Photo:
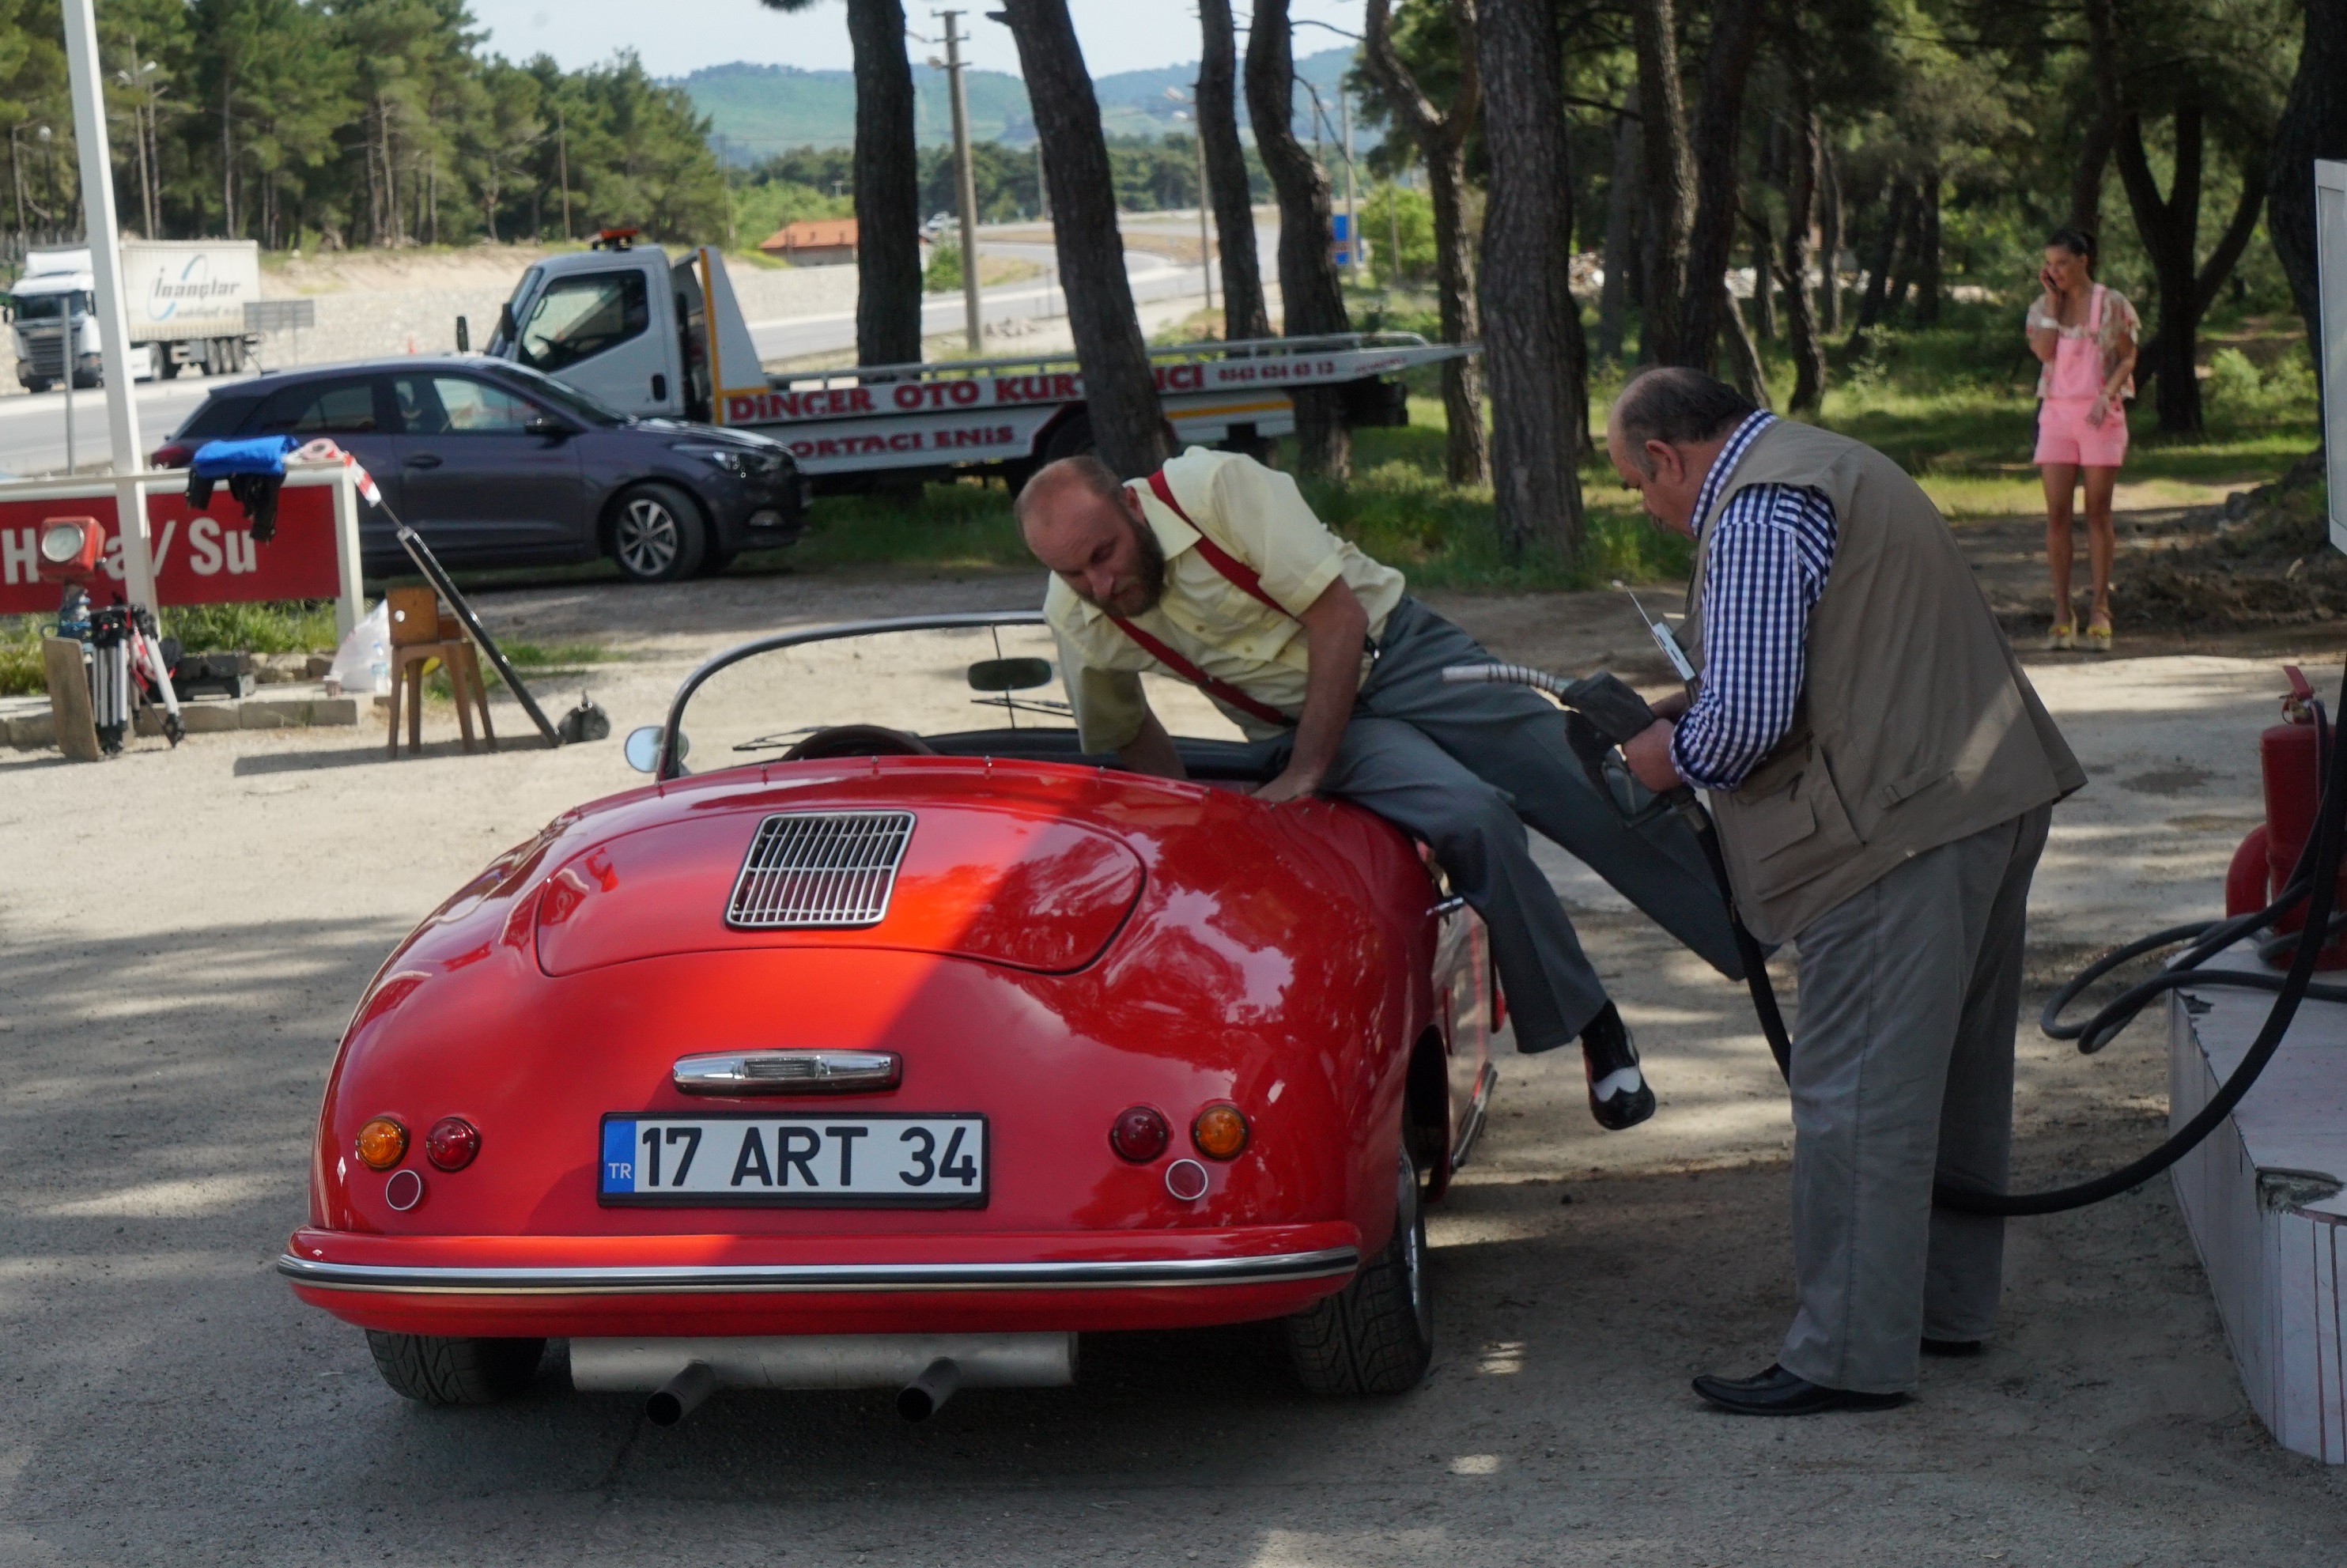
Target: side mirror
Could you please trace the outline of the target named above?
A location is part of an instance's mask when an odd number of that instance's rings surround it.
[[[1052,664],[1047,660],[1034,656],[979,661],[969,666],[966,679],[970,689],[983,692],[1004,692],[1030,690],[1048,685],[1054,677]]]
[[[630,731],[623,743],[624,757],[629,766],[639,773],[652,774],[658,766],[664,732],[661,725],[647,725]],[[690,753],[689,737],[680,733],[678,739],[677,754],[680,764]]]
[[[536,436],[558,439],[567,437],[572,431],[569,425],[552,416],[541,414],[528,421],[524,427],[525,433]]]

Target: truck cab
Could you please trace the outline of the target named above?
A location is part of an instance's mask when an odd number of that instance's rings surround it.
[[[92,303],[93,285],[87,250],[76,252],[36,253],[28,258],[28,270],[12,288],[6,302],[19,381],[31,393],[46,392],[64,379],[69,360],[76,388],[95,387],[100,383],[100,345]]]
[[[622,414],[708,421],[712,416],[707,336],[708,298],[695,255],[671,261],[658,246],[635,246],[632,231],[610,231],[586,252],[552,257],[530,267],[518,282],[485,352],[554,376]]]

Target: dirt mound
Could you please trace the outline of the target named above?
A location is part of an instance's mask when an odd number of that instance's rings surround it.
[[[2167,548],[2122,553],[2115,571],[2113,598],[2131,624],[2201,631],[2235,630],[2347,618],[2347,558],[2329,548],[2321,456],[2318,453],[2302,459],[2277,482],[2230,496],[2223,506],[2193,514]]]

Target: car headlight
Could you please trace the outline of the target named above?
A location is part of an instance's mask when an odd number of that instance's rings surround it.
[[[678,449],[689,455],[699,457],[736,477],[749,478],[770,478],[781,473],[786,464],[783,455],[732,446],[693,446]]]

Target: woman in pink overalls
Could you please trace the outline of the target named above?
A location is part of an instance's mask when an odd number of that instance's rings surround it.
[[[2115,544],[2111,511],[2115,480],[2128,443],[2123,400],[2131,397],[2140,321],[2126,298],[2093,280],[2094,237],[2075,229],[2063,229],[2048,238],[2039,280],[2044,292],[2028,309],[2025,329],[2032,347],[2043,364],[2037,389],[2040,408],[2034,461],[2041,469],[2047,510],[2047,547],[2055,605],[2047,647],[2066,650],[2078,645],[2071,586],[2073,497],[2083,470],[2093,596],[2086,641],[2095,651],[2108,652],[2113,643],[2108,593]]]

